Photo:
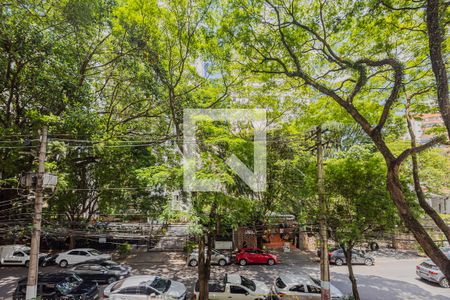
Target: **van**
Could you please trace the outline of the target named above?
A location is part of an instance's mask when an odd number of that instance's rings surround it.
[[[0,247],[0,265],[22,265],[28,267],[30,259],[30,247],[23,245],[5,245]],[[39,261],[43,260],[46,254],[39,254]]]

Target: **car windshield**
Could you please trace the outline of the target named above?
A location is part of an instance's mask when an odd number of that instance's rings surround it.
[[[249,289],[253,291],[257,290],[256,289],[255,283],[253,281],[242,276],[241,277],[241,284]]]
[[[321,283],[319,279],[318,281],[318,279],[311,276],[309,276],[310,280],[316,284],[317,286],[321,286]]]
[[[74,274],[71,275],[65,278],[65,280],[57,284],[56,287],[63,295],[67,295],[68,294],[82,283],[82,279],[76,275]]]
[[[154,289],[162,293],[166,292],[169,288],[171,284],[171,281],[167,279],[159,278],[161,277],[157,277],[148,285]]]
[[[95,250],[90,250],[88,251],[91,255],[96,256],[98,256],[102,254],[102,253],[94,249]]]

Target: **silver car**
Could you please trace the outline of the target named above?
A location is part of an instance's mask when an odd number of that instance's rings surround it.
[[[277,296],[282,299],[302,299],[321,300],[321,284],[319,280],[310,276],[306,274],[288,274],[282,274],[278,277],[276,279],[272,288],[272,292],[274,296]],[[331,300],[341,300],[345,298],[341,291],[331,284],[330,283]]]
[[[448,280],[440,270],[434,263],[431,259],[428,259],[416,266],[416,274],[422,279],[433,282],[438,283],[441,287],[448,288],[449,284]]]
[[[229,264],[230,262],[230,257],[225,255],[214,249],[212,249],[211,252],[211,263],[221,265],[219,266],[224,266]],[[198,258],[199,256],[198,249],[194,249],[187,259],[188,265],[194,267],[198,265]],[[206,254],[206,249],[205,252]]]
[[[375,261],[374,257],[365,254],[359,251],[353,250],[352,253],[352,264],[363,264],[369,266],[374,265]],[[330,263],[333,263],[339,266],[346,264],[346,258],[343,249],[338,249],[330,253],[330,257],[329,259]]]

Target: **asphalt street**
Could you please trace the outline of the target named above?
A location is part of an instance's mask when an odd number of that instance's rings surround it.
[[[434,299],[439,300],[450,299],[450,289],[444,289],[437,285],[420,280],[415,273],[415,266],[424,259],[401,259],[382,257],[377,259],[375,266],[354,266],[362,299],[367,300],[425,300]],[[187,266],[184,254],[175,252],[150,252],[131,257],[124,262],[134,267],[134,274],[148,274],[164,276],[184,283],[191,292],[197,277],[196,268]],[[281,263],[275,266],[259,265],[252,265],[243,267],[236,265],[232,265],[224,267],[214,266],[212,270],[212,278],[221,279],[225,272],[232,273],[238,272],[247,277],[264,281],[271,285],[275,278],[282,273],[291,273],[304,272],[315,276],[319,276],[319,265],[311,261],[308,256],[303,253],[298,251],[290,253],[280,253]],[[18,278],[26,275],[26,268],[2,266],[0,270],[0,299],[10,299]],[[332,283],[346,294],[351,294],[351,286],[348,278],[346,266],[331,266]],[[53,272],[62,271],[58,266],[42,268],[42,272]]]

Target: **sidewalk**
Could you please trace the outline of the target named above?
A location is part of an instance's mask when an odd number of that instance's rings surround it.
[[[315,253],[308,251],[303,251],[296,248],[292,248],[291,247],[290,252],[283,252],[283,250],[269,250],[269,251],[277,254],[279,258],[281,264],[286,265],[292,266],[296,266],[315,265],[316,264],[314,260],[315,258]]]
[[[174,252],[152,251],[142,251],[144,252],[139,252],[132,255],[120,261],[124,263],[131,265],[139,265],[156,264],[185,265],[186,263],[186,258],[184,253],[180,252]]]

